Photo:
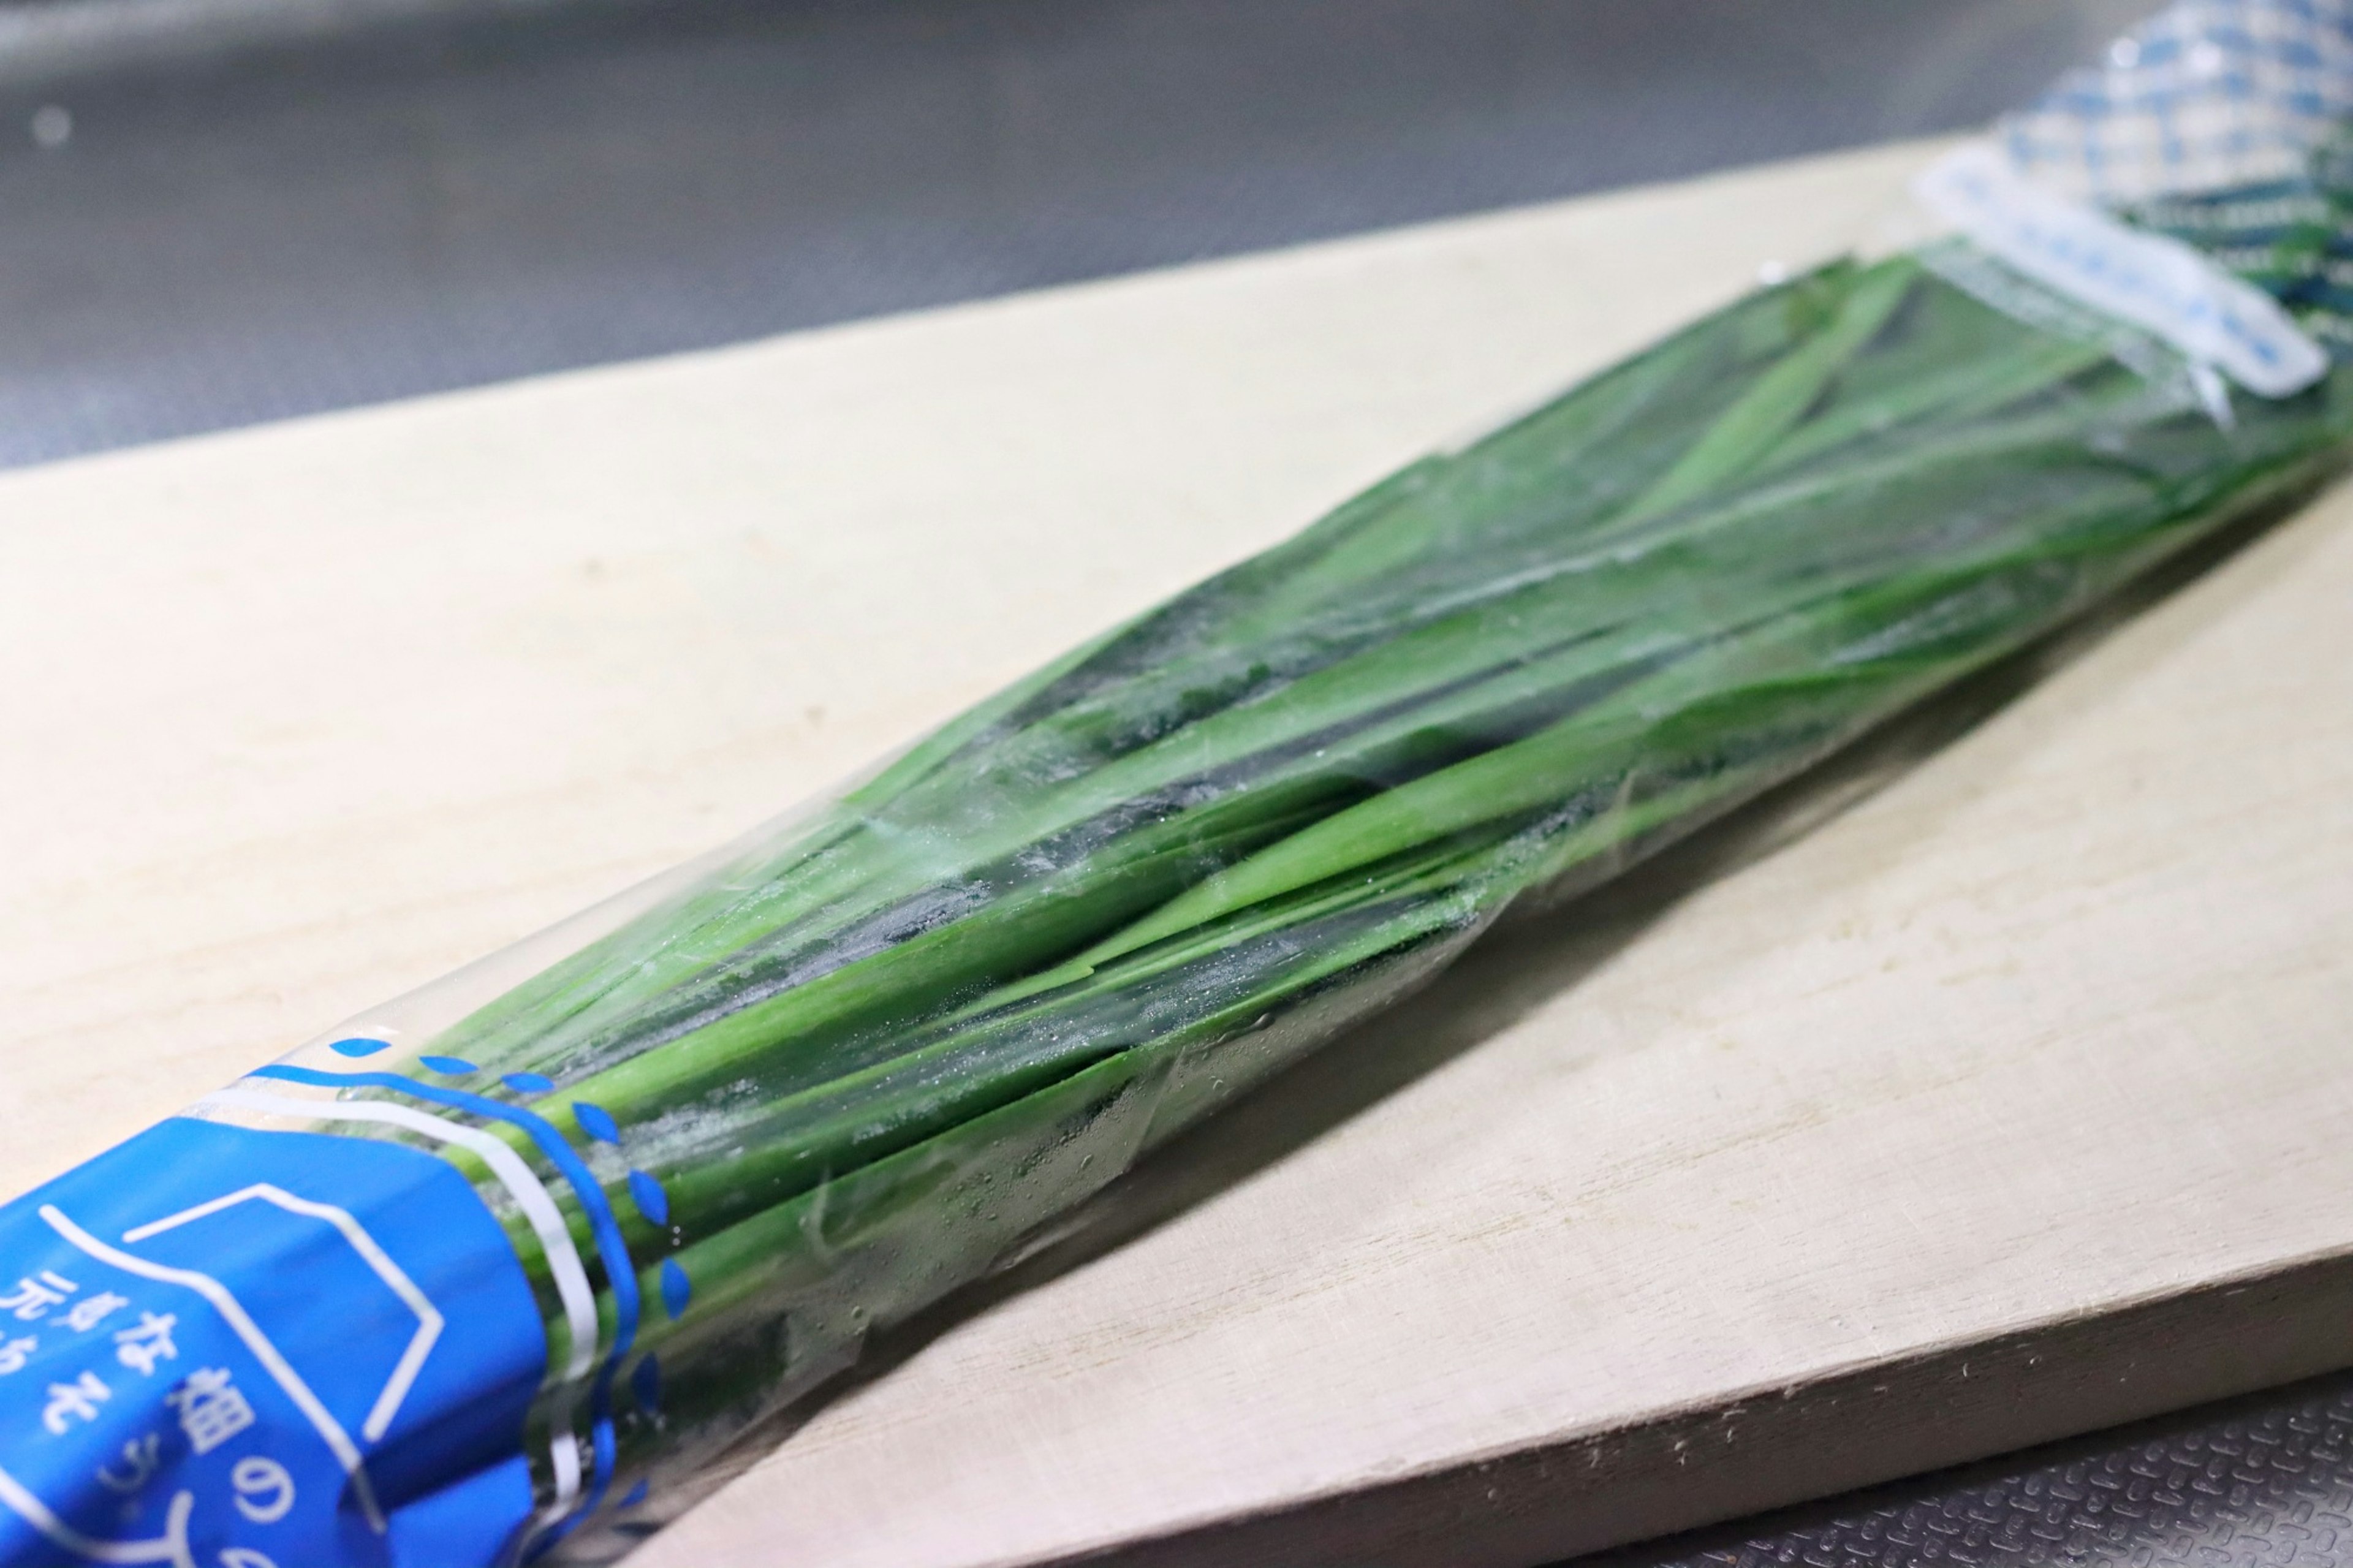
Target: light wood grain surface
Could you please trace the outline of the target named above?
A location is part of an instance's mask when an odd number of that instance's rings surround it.
[[[1503,1564],[1674,1526],[2353,1359],[2353,501],[2335,495],[2232,555],[1956,735],[1888,783],[1801,835],[1723,834],[1619,894],[1506,933],[1437,988],[1213,1125],[1105,1213],[1125,1245],[1052,1257],[922,1337],[631,1560],[644,1567],[983,1568],[1109,1553],[1135,1563]],[[1883,150],[132,452],[0,478],[1,1188],[21,1190],[322,1027],[747,826],[1092,630],[1278,537],[1398,461],[1555,386],[1783,263],[1823,254],[1892,201],[1920,149]]]

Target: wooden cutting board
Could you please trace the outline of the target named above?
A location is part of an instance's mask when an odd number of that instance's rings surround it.
[[[1119,1244],[1056,1247],[881,1353],[881,1367],[632,1560],[642,1567],[972,1568],[1096,1559],[1133,1563],[1518,1565],[2353,1362],[2353,500],[2337,494],[2263,535],[2052,670],[2012,668],[1598,900],[1500,935],[1438,986],[1176,1148],[1099,1216]],[[1920,147],[1870,152],[134,451],[0,477],[0,1188],[21,1190],[326,1026],[747,826],[1107,622],[1281,536],[1400,460],[1545,392],[1784,264],[1826,252],[1894,200]]]

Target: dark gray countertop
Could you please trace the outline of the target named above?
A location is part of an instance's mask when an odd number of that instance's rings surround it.
[[[2020,98],[2147,7],[2134,0],[783,0],[670,4],[554,0],[20,0],[0,11],[0,463],[15,463],[1546,198],[1973,123]],[[1627,1553],[1614,1564],[2353,1563],[2353,1377],[2328,1380]]]
[[[0,462],[22,462],[210,428],[1573,194],[1971,123],[2021,97],[2139,7],[2115,0],[16,0],[0,10]]]

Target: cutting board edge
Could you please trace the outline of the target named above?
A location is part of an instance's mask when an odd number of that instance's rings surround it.
[[[1439,1468],[1322,1495],[1296,1505],[1005,1568],[1524,1568],[1676,1534],[2353,1367],[2353,1248],[2315,1256],[2252,1274],[2221,1278],[2106,1311],[2063,1317],[1926,1353],[1900,1356],[1606,1432],[1574,1434]]]

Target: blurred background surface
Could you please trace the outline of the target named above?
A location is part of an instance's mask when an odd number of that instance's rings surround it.
[[[12,0],[0,17],[0,463],[12,463],[1347,233],[1971,124],[2028,94],[2144,7],[2134,0]]]
[[[0,464],[16,464],[557,369],[724,343],[830,322],[1969,126],[2024,97],[2151,7],[2145,0],[0,0]],[[2326,1380],[1610,1556],[1620,1565],[2198,1564],[2204,1568],[2353,1563],[2353,1375]]]

